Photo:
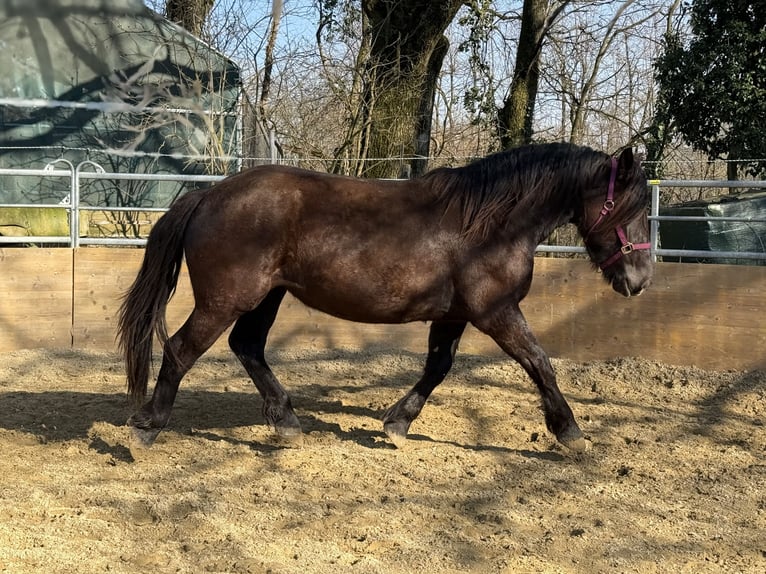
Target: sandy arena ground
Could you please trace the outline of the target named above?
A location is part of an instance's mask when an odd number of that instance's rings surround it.
[[[406,448],[396,450],[384,437],[378,416],[413,384],[421,369],[422,357],[399,353],[325,352],[277,353],[273,358],[274,370],[290,391],[305,433],[302,446],[286,448],[274,441],[260,414],[261,399],[231,355],[205,355],[183,382],[170,426],[148,452],[129,449],[123,367],[116,354],[25,350],[0,356],[0,573],[168,572],[275,573],[596,573],[766,573],[766,372],[713,372],[667,366],[636,359],[581,364],[556,360],[560,385],[594,447],[590,453],[576,456],[560,448],[546,431],[533,385],[511,361],[463,355],[413,426]]]

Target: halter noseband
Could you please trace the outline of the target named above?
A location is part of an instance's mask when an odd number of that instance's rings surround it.
[[[616,226],[615,231],[622,245],[619,250],[603,262],[599,264],[599,268],[603,270],[614,264],[624,255],[626,255],[636,250],[650,250],[651,244],[647,242],[634,244],[629,241],[622,226]],[[599,224],[605,219],[614,208],[614,188],[617,174],[618,162],[616,158],[611,157],[611,171],[606,200],[603,205],[598,218],[588,231],[585,237],[585,241]]]

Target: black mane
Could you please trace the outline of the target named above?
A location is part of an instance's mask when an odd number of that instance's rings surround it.
[[[602,188],[605,199],[610,168],[609,155],[587,147],[561,143],[547,143],[530,145],[496,153],[459,168],[437,168],[423,176],[431,185],[444,209],[457,209],[461,215],[464,235],[476,238],[485,238],[493,226],[505,221],[518,220],[520,216],[512,217],[513,212],[520,209],[529,214],[540,213],[538,209],[546,209],[548,213],[572,213],[575,221],[579,222],[585,195],[595,188]],[[610,223],[621,224],[634,218],[639,209],[645,208],[647,197],[643,196],[627,202],[618,202],[618,207],[610,218]],[[637,173],[627,174],[629,179],[628,188],[634,188],[634,178],[646,181],[639,167]]]

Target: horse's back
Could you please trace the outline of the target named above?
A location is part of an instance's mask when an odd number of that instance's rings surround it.
[[[368,180],[322,173],[286,166],[269,165],[255,167],[230,177],[208,190],[187,230],[189,240],[219,244],[226,238],[239,242],[256,241],[260,244],[276,241],[283,243],[312,243],[332,236],[337,240],[361,241],[367,235],[379,236],[396,234],[408,226],[422,228],[438,221],[438,217],[423,185],[419,182]]]

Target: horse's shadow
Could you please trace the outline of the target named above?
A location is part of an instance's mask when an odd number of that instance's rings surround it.
[[[131,411],[126,397],[123,393],[96,393],[65,391],[37,392],[12,391],[0,394],[0,428],[23,435],[26,443],[31,439],[43,443],[83,440],[96,452],[110,455],[115,461],[133,462],[128,443],[129,433],[125,427],[125,444],[105,439],[92,431],[97,422],[122,428]],[[211,391],[187,389],[177,399],[168,430],[213,441],[224,441],[234,444],[244,445],[253,450],[265,453],[283,449],[286,445],[277,441],[234,438],[221,430],[252,426],[266,426],[261,412],[262,402],[256,392],[223,391]],[[311,399],[311,405],[302,404],[296,409],[304,431],[307,436],[330,434],[340,441],[353,443],[368,449],[395,449],[382,430],[382,411],[362,406],[344,404],[337,399]],[[538,458],[555,461],[564,459],[559,453],[521,450],[492,445],[465,444],[415,433],[408,435],[408,440],[421,443],[443,444],[467,450],[512,453],[528,458]],[[337,423],[326,420],[325,415],[350,414],[370,421],[360,427],[344,428]]]
[[[0,393],[0,428],[38,437],[40,442],[66,441],[85,438],[94,422],[103,422],[118,426],[126,421],[128,411],[126,398],[122,394],[78,392],[74,391],[59,391],[37,392],[14,391]]]
[[[14,391],[0,394],[0,428],[36,436],[41,443],[56,441],[65,441],[87,438],[94,423],[105,423],[116,426],[122,426],[132,412],[126,396],[121,393],[97,393],[66,391],[34,392]],[[263,424],[263,419],[260,414],[261,400],[253,392],[186,390],[178,396],[169,428],[178,431],[190,428],[200,429],[225,428]]]

